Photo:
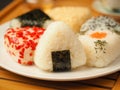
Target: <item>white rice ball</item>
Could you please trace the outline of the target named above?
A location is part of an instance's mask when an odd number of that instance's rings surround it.
[[[68,7],[64,6],[62,7],[56,7],[47,12],[46,12],[53,20],[57,21],[60,20],[58,21],[63,21],[70,26],[75,33],[79,32],[79,29],[83,23],[91,17],[91,10],[90,12],[89,8],[84,7],[80,7],[66,6]]]
[[[91,33],[88,35],[80,36],[79,38],[83,45],[85,49],[87,56],[87,65],[92,66],[99,67],[103,67],[108,65],[113,61],[120,55],[119,51],[120,47],[119,44],[120,46],[120,37],[114,33],[111,32],[106,30],[107,31],[103,31],[107,33],[107,36],[103,39],[98,40],[100,39],[94,39],[90,37],[90,34],[94,33],[96,32],[89,32]]]
[[[49,25],[47,29],[42,36],[40,40],[39,38],[39,42],[36,48],[34,60],[35,63],[40,69],[49,71],[53,71],[53,64],[51,54],[53,51],[70,50],[71,66],[72,69],[83,65],[86,64],[86,56],[83,48],[77,36],[71,29],[71,28],[64,23],[60,21],[56,21],[58,22],[53,22],[53,23]]]
[[[84,47],[85,51],[87,55],[87,65],[92,66],[99,67],[103,67],[107,66],[114,61],[115,61],[116,58],[120,55],[119,51],[120,47],[119,44],[120,46],[120,24],[115,21],[112,19],[108,17],[105,17],[101,16],[99,17],[93,18],[89,20],[84,24],[83,25],[80,31],[80,35],[79,38],[81,42]]]

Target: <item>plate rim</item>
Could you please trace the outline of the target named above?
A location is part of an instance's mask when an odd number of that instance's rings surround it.
[[[66,78],[68,79],[62,78],[64,79],[58,78],[53,78],[55,79],[47,77],[42,78],[44,77],[39,77],[28,75],[22,74],[24,73],[17,72],[13,70],[3,66],[1,63],[0,66],[1,67],[6,70],[15,74],[26,77],[34,79],[42,80],[51,81],[76,81],[85,80],[97,78],[111,74],[116,72],[120,70],[120,68],[116,69],[113,70],[109,72],[109,71],[105,73],[103,73],[96,75],[91,76],[87,76],[83,78],[78,77],[76,78]]]

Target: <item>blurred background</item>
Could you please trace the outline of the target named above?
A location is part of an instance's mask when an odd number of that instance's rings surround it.
[[[113,17],[118,20],[120,19],[119,17],[120,15],[120,0],[83,0],[85,1],[81,0],[0,0],[0,8],[3,8],[1,9],[0,10],[0,20],[1,20],[0,24],[1,23],[5,22],[13,18],[29,11],[36,8],[42,9],[43,11],[47,11],[55,7],[68,6],[73,6],[86,7],[90,9],[92,14],[92,16],[104,15],[108,15]],[[1,19],[1,18],[5,18],[3,19]],[[8,3],[11,2],[13,3]],[[117,7],[114,7],[115,6]]]

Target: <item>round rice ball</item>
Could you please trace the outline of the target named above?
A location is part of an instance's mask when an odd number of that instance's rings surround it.
[[[97,16],[99,17],[94,17],[90,19],[85,23],[82,26],[80,30],[80,34],[79,38],[81,42],[84,47],[87,57],[87,65],[97,67],[103,67],[107,66],[111,63],[116,60],[116,58],[120,55],[119,51],[120,47],[119,44],[120,46],[120,24],[113,19],[109,17],[105,16]]]
[[[107,66],[111,63],[120,55],[119,52],[120,46],[119,48],[120,42],[120,36],[116,35],[117,34],[110,32],[112,31],[107,30],[105,31],[99,31],[98,30],[99,34],[106,33],[106,37],[102,39],[99,39],[93,38],[90,36],[98,32],[95,31],[93,33],[92,31],[87,34],[88,35],[80,36],[79,38],[82,43],[82,44],[84,47],[86,52],[87,58],[87,64],[88,66],[103,67]]]

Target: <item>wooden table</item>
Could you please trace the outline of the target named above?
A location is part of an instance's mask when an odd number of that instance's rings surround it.
[[[0,67],[0,90],[52,90],[56,89],[63,90],[120,90],[120,72],[117,72],[110,75],[105,76],[98,78],[87,80],[80,81],[62,82],[50,81],[38,80],[21,76],[8,71]],[[12,19],[17,16],[22,14],[31,10],[31,9],[27,4],[27,3],[23,1],[23,2],[19,4],[19,5],[9,12],[0,20],[0,24],[4,24],[3,23]],[[86,6],[90,8],[94,17],[95,16],[100,15],[100,13],[94,11],[91,7],[92,1],[94,0],[72,0],[56,0],[55,2],[55,6],[71,5],[74,6]]]

